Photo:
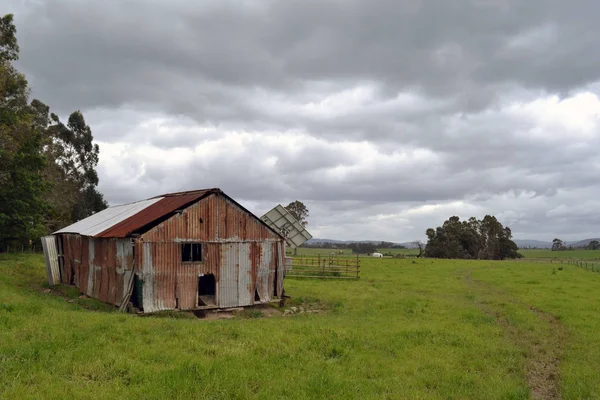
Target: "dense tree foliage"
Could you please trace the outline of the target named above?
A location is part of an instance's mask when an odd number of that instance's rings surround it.
[[[296,200],[296,201],[289,203],[285,208],[304,228],[308,223],[307,219],[309,214],[308,208],[300,201]],[[297,255],[297,248],[294,248],[294,255]]]
[[[592,250],[600,250],[600,242],[597,240],[594,240],[590,241],[587,247],[587,249]]]
[[[508,258],[518,258],[522,257],[518,252],[518,246],[511,240],[512,236],[510,228],[504,227],[494,216],[486,215],[481,221],[473,217],[466,221],[462,221],[456,216],[451,217],[440,226],[435,229],[430,228],[426,232],[428,239],[425,249],[425,256],[435,258],[466,259],[479,259],[500,260]]]
[[[18,60],[19,53],[13,16],[9,14],[0,19],[0,250],[12,244],[27,244],[45,234],[106,208],[107,204],[97,189],[98,177],[95,169],[98,162],[99,147],[93,143],[93,136],[80,111],[72,113],[66,125],[62,124],[57,116],[51,113],[48,106],[36,99],[29,102],[30,89],[24,75],[17,71],[12,62]]]
[[[555,238],[552,243],[551,251],[564,251],[568,249],[565,244],[561,239],[557,238]]]
[[[353,253],[358,254],[371,254],[377,251],[377,246],[375,243],[367,242],[360,242],[356,243],[350,243],[349,246]]]
[[[307,219],[309,214],[308,208],[300,201],[296,200],[296,201],[289,203],[285,208],[304,228],[308,223]]]

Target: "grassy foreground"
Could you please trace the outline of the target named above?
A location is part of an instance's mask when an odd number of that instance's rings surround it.
[[[0,399],[35,398],[62,399],[66,398],[297,399],[335,398],[454,399],[600,398],[600,290],[600,275],[574,266],[541,263],[392,259],[363,259],[360,281],[285,280],[286,291],[296,303],[301,300],[322,304],[327,312],[267,318],[239,318],[215,321],[136,316],[116,313],[92,300],[79,299],[71,290],[59,296],[44,292],[45,273],[41,255],[4,256],[0,256]]]

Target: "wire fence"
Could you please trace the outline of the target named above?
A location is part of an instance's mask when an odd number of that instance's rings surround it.
[[[518,262],[520,261],[535,262],[566,265],[576,266],[593,272],[600,272],[600,260],[571,259],[549,258],[525,258],[523,259],[513,260]]]
[[[30,246],[26,245],[0,245],[0,254],[4,253],[6,254],[35,253],[42,253],[43,251],[41,243],[37,243]]]
[[[600,272],[600,262],[595,262],[587,260],[574,260],[568,259],[566,260],[560,260],[561,265],[562,264],[573,265],[594,272]]]

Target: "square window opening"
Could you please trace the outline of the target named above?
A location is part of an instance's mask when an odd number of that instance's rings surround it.
[[[199,262],[203,261],[202,256],[202,247],[200,243],[183,243],[182,246],[181,257],[182,255],[182,262]]]

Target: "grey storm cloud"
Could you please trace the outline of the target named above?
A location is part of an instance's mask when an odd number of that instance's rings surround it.
[[[25,68],[36,82],[36,89],[43,98],[51,95],[56,106],[69,110],[80,105],[109,107],[129,103],[151,104],[175,112],[180,108],[193,113],[199,121],[242,118],[252,113],[252,98],[240,98],[259,88],[292,97],[312,82],[329,81],[346,83],[361,80],[379,82],[391,96],[402,90],[420,90],[430,97],[473,98],[475,104],[461,104],[475,108],[484,107],[495,94],[487,89],[506,84],[561,93],[598,81],[600,53],[592,50],[600,33],[596,18],[600,11],[600,3],[592,0],[569,2],[559,0],[497,1],[294,1],[241,2],[237,1],[175,2],[141,1],[109,2],[61,1],[39,1],[18,19],[23,46],[22,56]]]
[[[464,216],[494,213],[509,221],[515,235],[547,238],[551,235],[600,234],[593,204],[583,200],[600,197],[598,142],[600,138],[597,96],[600,92],[600,54],[598,50],[600,2],[593,0],[421,0],[341,1],[337,0],[241,1],[237,0],[92,2],[80,0],[9,0],[9,11],[15,13],[21,52],[19,66],[30,80],[34,94],[62,116],[81,108],[101,145],[100,187],[111,203],[130,201],[164,192],[216,186],[264,211],[277,202],[301,199],[310,207],[313,226],[320,234],[358,239],[381,234],[381,239],[411,240],[454,213]]]

